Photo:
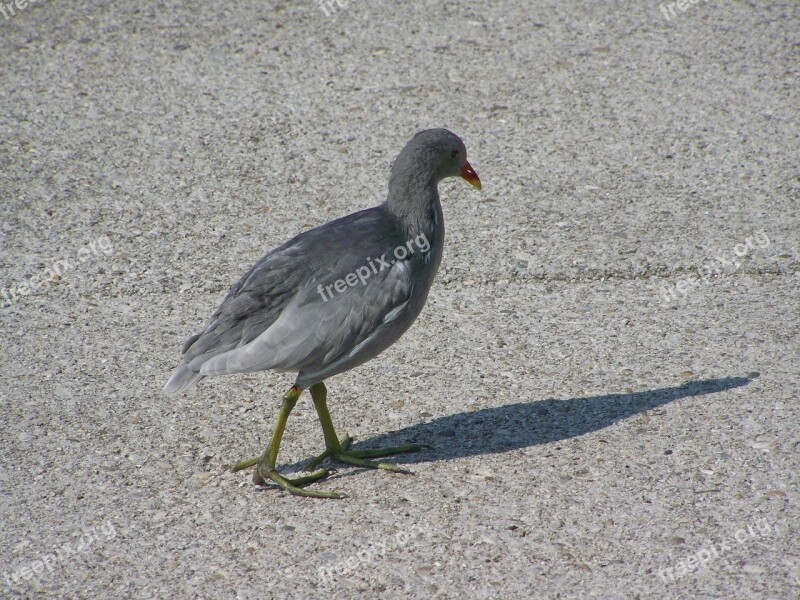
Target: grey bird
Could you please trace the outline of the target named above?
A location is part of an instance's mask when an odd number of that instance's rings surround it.
[[[390,171],[387,200],[379,206],[356,212],[300,234],[260,258],[231,289],[202,332],[189,338],[182,347],[182,360],[163,390],[173,396],[195,386],[203,377],[268,370],[297,373],[295,384],[285,393],[271,441],[262,456],[236,464],[234,471],[256,465],[253,479],[258,485],[268,479],[295,495],[340,499],[343,494],[307,489],[301,486],[330,475],[325,467],[293,480],[276,472],[277,455],[288,418],[304,389],[309,389],[322,426],[326,450],[306,466],[309,471],[328,459],[358,466],[408,473],[402,466],[367,459],[420,450],[418,445],[349,451],[350,437],[337,438],[327,406],[327,393],[324,380],[370,360],[398,340],[420,314],[441,261],[444,238],[444,224],[437,184],[444,178],[458,175],[480,190],[481,181],[469,163],[462,139],[446,129],[429,129],[416,134],[402,149]]]

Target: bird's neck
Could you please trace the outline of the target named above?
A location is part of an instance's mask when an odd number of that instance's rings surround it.
[[[439,198],[438,181],[429,173],[422,169],[409,168],[400,156],[393,166],[392,171],[389,175],[389,192],[383,205],[403,221],[410,225],[419,226],[421,221],[430,220],[431,209],[439,206]]]
[[[397,217],[402,225],[409,235],[417,235],[424,233],[430,240],[441,239],[443,232],[443,223],[441,206],[437,186],[438,182],[421,178],[397,178],[390,178],[389,192],[384,207]]]

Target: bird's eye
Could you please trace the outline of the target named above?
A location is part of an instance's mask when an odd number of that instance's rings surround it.
[[[456,157],[459,155],[459,150],[455,149],[451,151],[451,157],[455,158]]]

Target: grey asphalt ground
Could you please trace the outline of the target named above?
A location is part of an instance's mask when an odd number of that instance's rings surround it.
[[[0,597],[137,598],[796,598],[800,592],[799,392],[800,2],[688,2],[667,18],[656,2],[352,2],[324,10],[316,3],[38,1],[0,19],[0,415]],[[173,401],[161,393],[186,337],[198,331],[238,276],[267,250],[310,227],[383,201],[390,162],[416,130],[445,126],[462,136],[485,187],[481,193],[455,178],[440,185],[447,228],[444,260],[424,313],[402,340],[374,361],[327,382],[337,430],[354,435],[358,446],[420,442],[433,448],[396,459],[416,472],[410,476],[343,467],[316,488],[346,491],[346,501],[310,500],[251,484],[250,472],[230,473],[228,464],[260,453],[268,441],[282,394],[294,376],[265,373],[212,379]],[[321,430],[307,394],[291,417],[279,462],[288,473],[323,448]]]

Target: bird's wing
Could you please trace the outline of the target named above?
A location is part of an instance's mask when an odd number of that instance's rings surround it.
[[[265,255],[233,286],[202,332],[189,338],[185,343],[182,351],[184,364],[205,356],[221,353],[243,345],[256,338],[273,324],[284,309],[291,301],[307,278],[309,266],[298,247],[287,244]]]
[[[202,375],[212,375],[273,369],[281,371],[319,370],[334,362],[353,355],[366,347],[387,328],[395,329],[397,323],[406,323],[404,317],[413,294],[415,283],[414,259],[398,261],[383,270],[371,269],[369,277],[363,277],[340,293],[330,286],[331,296],[325,291],[325,287],[368,264],[368,255],[348,273],[337,271],[312,280],[284,309],[275,322],[257,338],[245,345],[215,356],[197,366]],[[406,325],[398,329],[405,330]]]
[[[207,373],[242,372],[230,361],[233,353],[240,353],[236,363],[249,371],[261,368],[293,369],[300,363],[319,361],[334,353],[340,353],[360,342],[372,326],[407,299],[414,270],[411,265],[423,259],[415,254],[395,267],[373,262],[387,249],[403,244],[403,240],[390,218],[379,207],[352,214],[301,234],[267,254],[250,269],[231,290],[202,333],[188,339],[183,348],[183,362],[191,371]],[[325,287],[367,266],[371,268],[365,285],[348,286],[346,292],[320,295],[318,286]]]

